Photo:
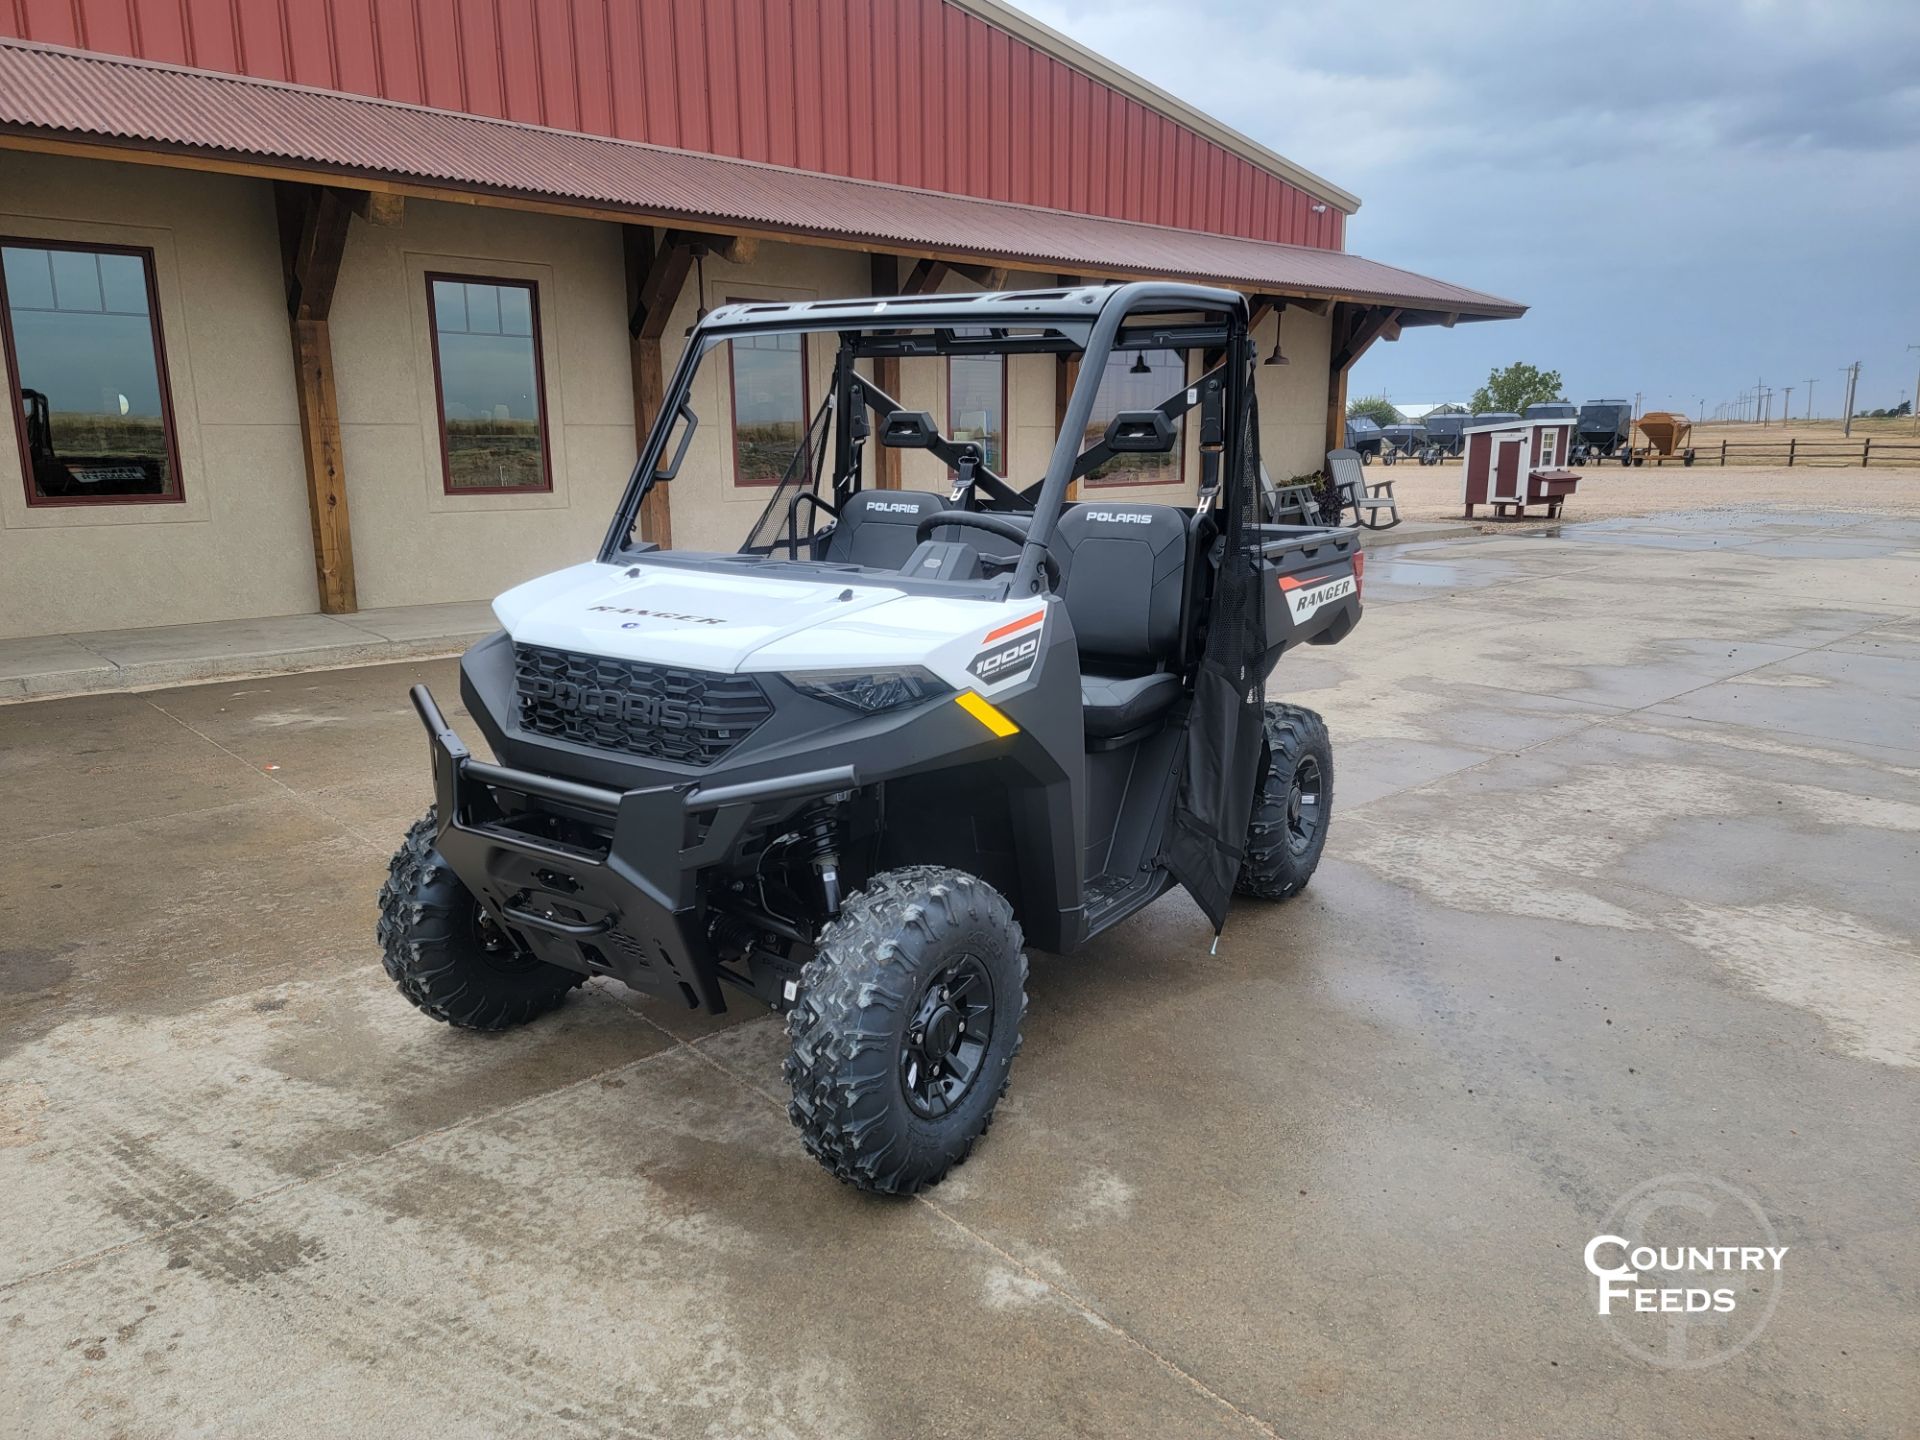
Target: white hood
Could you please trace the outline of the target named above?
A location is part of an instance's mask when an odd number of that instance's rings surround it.
[[[997,602],[907,594],[891,586],[766,576],[747,566],[704,572],[664,565],[615,566],[592,562],[536,579],[503,594],[494,603],[495,614],[515,642],[613,658],[725,673],[917,665],[932,669],[956,689],[992,690],[1017,684],[1026,667],[1018,667],[1005,678],[979,678],[971,666],[991,649],[1038,641],[1038,621],[1059,601],[1051,597]]]
[[[503,594],[494,603],[495,614],[516,642],[717,672],[736,672],[756,650],[783,637],[895,601],[902,593],[891,588],[754,575],[750,568],[717,573],[658,566],[622,567],[592,562],[536,579]]]

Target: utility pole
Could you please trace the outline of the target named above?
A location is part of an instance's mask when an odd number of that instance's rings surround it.
[[[1792,391],[1795,387],[1790,385],[1783,388],[1782,411],[1783,423],[1790,423],[1791,417],[1790,403]]]
[[[1856,361],[1851,365],[1843,368],[1842,372],[1846,377],[1845,395],[1843,405],[1843,437],[1850,438],[1858,378],[1862,362]]]
[[[1920,375],[1917,375],[1913,411],[1914,428],[1920,432]],[[1909,353],[1920,349],[1920,344],[1913,344],[1906,347]]]
[[[1813,405],[1813,388],[1816,382],[1816,378],[1809,378],[1804,382],[1807,388],[1807,418],[1810,422],[1814,418]]]

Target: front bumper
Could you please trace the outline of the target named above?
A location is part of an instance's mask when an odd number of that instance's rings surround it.
[[[543,960],[578,972],[611,975],[638,990],[681,999],[691,1007],[716,1012],[726,1009],[697,883],[700,871],[728,856],[749,824],[802,798],[852,789],[860,782],[851,764],[720,786],[687,781],[620,791],[477,760],[450,727],[426,686],[418,685],[409,694],[429,736],[441,856],[496,920]],[[554,837],[555,830],[601,837],[588,845]]]

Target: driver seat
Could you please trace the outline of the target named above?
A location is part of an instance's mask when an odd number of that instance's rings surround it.
[[[829,537],[824,559],[874,569],[898,571],[918,547],[917,528],[923,518],[947,507],[946,498],[926,491],[874,489],[858,491],[847,500]]]
[[[1159,720],[1182,694],[1178,670],[1184,661],[1183,624],[1193,529],[1186,514],[1172,506],[1084,501],[1062,514],[1051,547],[1061,571],[1061,591],[1080,651],[1083,719],[1088,740],[1112,740]]]

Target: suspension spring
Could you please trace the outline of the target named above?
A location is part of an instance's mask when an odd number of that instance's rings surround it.
[[[841,903],[841,885],[838,867],[841,844],[842,811],[837,797],[829,797],[811,806],[798,817],[797,828],[801,843],[807,847],[812,866],[819,878],[824,908],[829,917],[838,916]]]

